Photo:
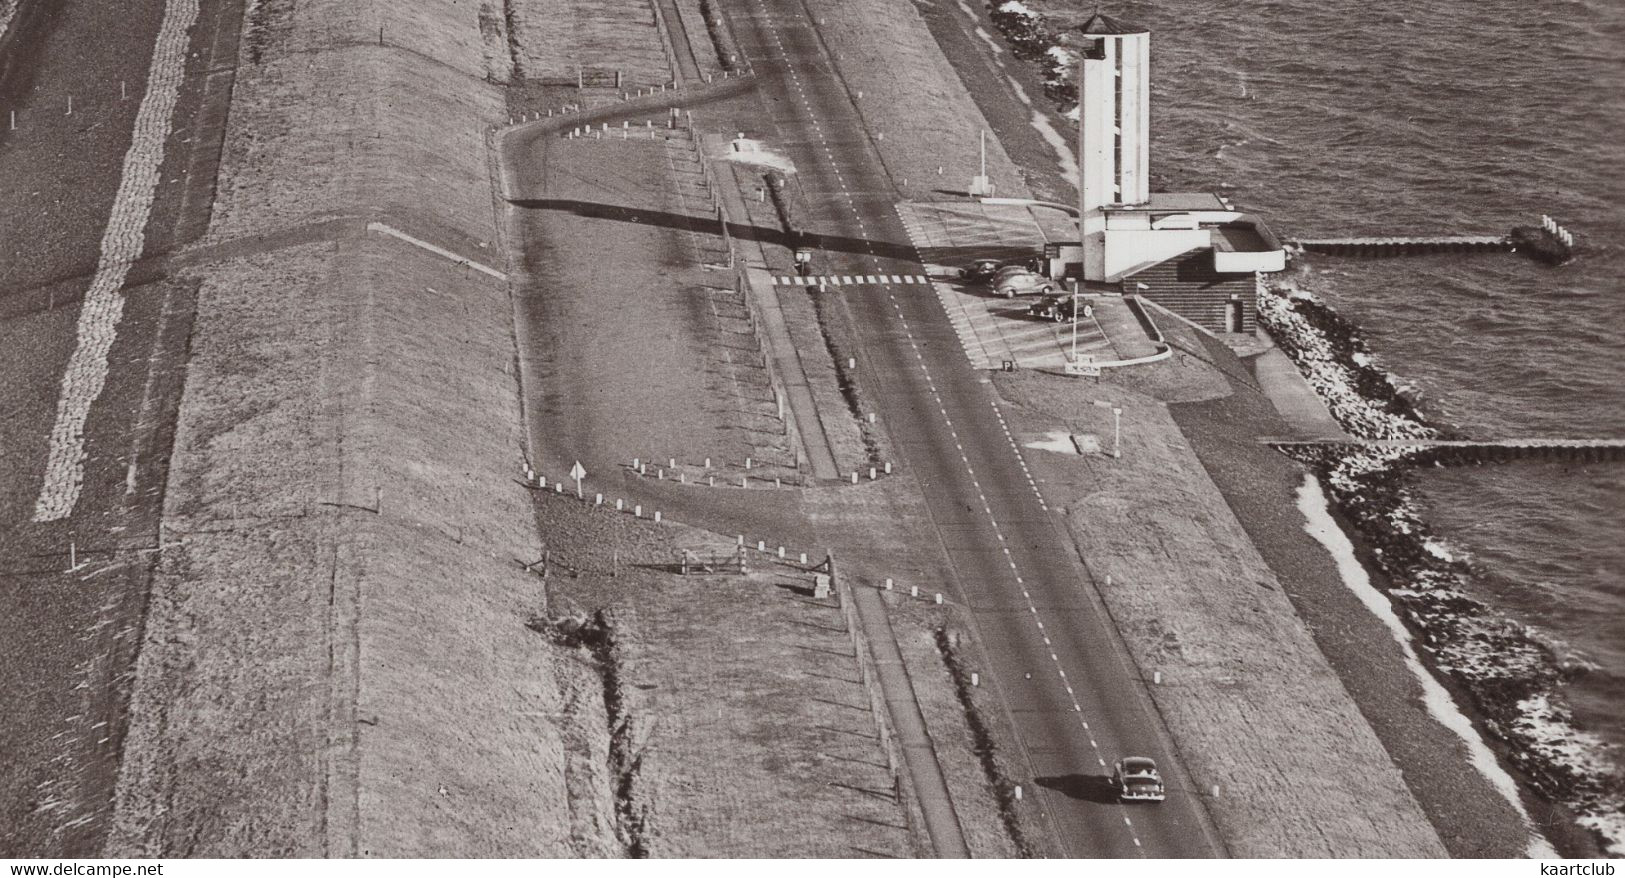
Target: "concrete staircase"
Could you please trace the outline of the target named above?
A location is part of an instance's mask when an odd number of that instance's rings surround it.
[[[1137,294],[1205,328],[1218,333],[1238,331],[1252,333],[1256,322],[1256,282],[1254,274],[1219,274],[1212,269],[1212,250],[1201,247],[1124,278],[1122,282],[1125,294]],[[1230,303],[1233,298],[1239,299],[1239,326],[1235,325],[1234,307]]]

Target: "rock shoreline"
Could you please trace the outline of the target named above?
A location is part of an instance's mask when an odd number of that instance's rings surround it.
[[[1416,452],[1393,450],[1349,452],[1327,448],[1295,452],[1320,476],[1335,509],[1365,541],[1388,584],[1383,590],[1407,623],[1420,633],[1418,644],[1432,668],[1466,691],[1488,731],[1498,740],[1527,783],[1542,798],[1565,807],[1615,855],[1625,854],[1625,782],[1618,759],[1601,739],[1575,726],[1560,691],[1563,684],[1588,670],[1557,655],[1533,629],[1503,615],[1469,594],[1470,570],[1426,525],[1414,489]],[[1360,440],[1450,438],[1449,431],[1430,425],[1401,384],[1374,363],[1360,328],[1288,280],[1273,284],[1259,295],[1260,321],[1308,380],[1346,431]]]

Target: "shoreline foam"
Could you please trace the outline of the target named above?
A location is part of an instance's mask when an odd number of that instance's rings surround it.
[[[1556,851],[1535,829],[1521,800],[1516,782],[1504,769],[1451,695],[1425,667],[1415,649],[1413,636],[1396,613],[1393,606],[1374,584],[1356,556],[1354,545],[1333,517],[1329,501],[1318,479],[1307,474],[1298,494],[1298,508],[1305,518],[1304,529],[1333,556],[1344,583],[1390,631],[1404,656],[1405,663],[1423,689],[1425,705],[1430,716],[1459,737],[1466,748],[1474,768],[1494,786],[1516,810],[1530,830],[1529,856],[1539,858],[1556,857]]]

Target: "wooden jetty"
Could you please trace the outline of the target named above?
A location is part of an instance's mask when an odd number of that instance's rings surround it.
[[[1447,252],[1518,252],[1547,264],[1559,264],[1572,258],[1576,245],[1575,236],[1549,216],[1542,214],[1540,226],[1521,226],[1513,228],[1508,235],[1364,236],[1325,238],[1306,238],[1286,242],[1288,246],[1302,252],[1317,252],[1340,255],[1376,257],[1385,257]]]
[[[1496,440],[1319,440],[1265,439],[1260,441],[1279,449],[1322,447],[1346,448],[1350,451],[1362,449],[1396,449],[1413,451],[1412,459],[1417,462],[1447,465],[1467,465],[1524,460],[1540,460],[1588,463],[1625,461],[1625,439],[1529,439]]]

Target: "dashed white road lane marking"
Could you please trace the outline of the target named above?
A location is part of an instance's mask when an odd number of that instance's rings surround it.
[[[896,296],[888,291],[889,297],[931,394],[958,450],[973,488],[983,503],[984,511],[999,543],[1004,544],[1007,540],[965,452],[945,403],[924,360],[923,354]],[[865,242],[876,274],[853,277],[841,275],[838,285],[859,284],[886,285],[918,282],[931,283],[927,276],[879,274],[884,268],[875,252],[874,242]],[[829,166],[840,187],[858,229],[867,237],[867,227],[852,190],[847,188],[846,179],[836,162],[833,150],[821,128],[815,120],[813,128],[822,145]],[[1057,677],[1066,690],[1085,733],[1101,767],[1107,764],[1082,715],[1082,710],[1056,652],[1052,650],[1049,655],[1056,667]],[[1047,512],[1047,505],[995,400],[992,405],[995,416],[1041,508]],[[1046,646],[1051,645],[1038,609],[1034,603],[1008,546],[1000,545]],[[966,330],[974,333],[971,316],[966,313],[964,322],[954,320],[954,327],[963,341]],[[788,58],[783,42],[769,17],[771,34],[780,51],[779,58]],[[794,63],[785,65],[798,92],[802,91],[801,79]],[[804,278],[775,278],[774,283],[784,285],[809,285]],[[1126,815],[1123,820],[1130,828],[1130,833],[1136,848],[1141,847],[1141,843]],[[905,217],[899,216],[911,238],[915,237],[913,224]],[[974,364],[975,358],[967,345],[961,347]],[[914,255],[916,263],[924,265],[916,246]],[[766,13],[767,7],[761,0],[756,4]],[[932,283],[940,299],[944,293]],[[811,114],[810,104],[803,96],[803,101]],[[949,309],[950,317],[957,316]]]

